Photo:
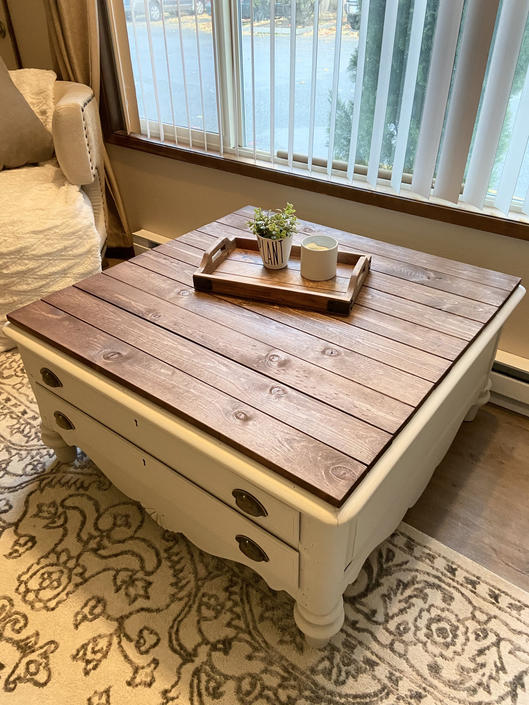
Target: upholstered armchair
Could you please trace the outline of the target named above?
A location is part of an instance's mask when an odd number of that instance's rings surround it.
[[[55,81],[55,108],[53,116],[52,131],[56,158],[69,183],[81,186],[89,198],[93,208],[95,225],[100,237],[101,245],[100,249],[103,253],[106,240],[104,170],[101,130],[97,104],[92,89],[83,84],[64,81]]]
[[[16,118],[9,121],[14,149],[4,150],[11,159],[0,164],[0,192],[0,350],[8,350],[14,343],[1,333],[6,313],[99,271],[106,240],[106,219],[102,139],[97,105],[92,89],[82,84],[55,80],[53,72],[32,70],[12,71],[6,88],[6,73],[4,69],[4,94],[0,84],[0,96],[3,100],[2,110],[8,97],[15,103],[23,96],[33,112],[29,122],[37,116],[47,132],[53,143],[44,157],[16,159],[24,149],[24,141],[16,139]],[[39,80],[47,87],[40,91]],[[12,82],[17,90],[14,94]]]

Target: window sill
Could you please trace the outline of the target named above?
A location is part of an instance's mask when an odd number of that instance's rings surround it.
[[[529,223],[498,216],[411,198],[405,196],[380,192],[307,176],[297,173],[287,172],[211,154],[202,153],[179,146],[168,145],[139,135],[129,135],[122,131],[117,131],[110,135],[106,141],[113,144],[197,165],[264,180],[369,205],[494,233],[518,239],[529,241]]]

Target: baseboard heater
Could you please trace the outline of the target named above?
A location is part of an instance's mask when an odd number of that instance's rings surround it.
[[[142,229],[132,233],[133,239],[134,254],[137,255],[141,254],[161,244],[164,244],[172,239],[144,229]]]
[[[492,383],[491,396],[491,402],[525,415],[529,417],[529,359],[498,350],[491,374]]]

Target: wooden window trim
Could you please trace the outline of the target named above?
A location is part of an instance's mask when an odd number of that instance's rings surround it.
[[[440,204],[412,199],[405,196],[383,193],[357,187],[293,173],[281,171],[220,156],[198,152],[181,146],[168,145],[140,135],[129,135],[124,131],[116,131],[108,136],[107,141],[112,144],[197,165],[306,190],[360,203],[493,233],[522,240],[529,241],[529,224],[497,216],[469,211]]]

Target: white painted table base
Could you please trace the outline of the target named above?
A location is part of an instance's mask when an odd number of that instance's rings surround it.
[[[84,450],[120,490],[143,503],[164,527],[183,534],[204,551],[250,565],[275,589],[285,589],[295,599],[294,619],[310,644],[319,648],[339,631],[344,621],[343,592],[356,578],[368,554],[396,528],[409,507],[417,501],[466,417],[469,421],[489,398],[489,376],[501,328],[526,291],[519,286],[491,322],[487,325],[421,407],[340,509],[332,506],[200,430],[10,324],[6,332],[17,342],[42,413],[42,440],[54,450],[59,460],[67,463],[75,457],[75,444]],[[258,489],[263,497],[275,502],[300,525],[286,540],[277,537],[281,533],[263,520],[260,527],[219,496],[218,484],[225,475]],[[136,486],[135,471],[127,470],[109,444],[97,442],[97,433],[110,434],[110,438],[159,472],[157,483]],[[271,555],[268,563],[257,563],[242,555],[231,531],[240,522]],[[61,408],[61,399],[50,394],[57,391],[73,409],[85,411],[91,419],[84,431],[82,422],[73,432],[59,428],[54,421],[53,410]],[[182,492],[170,494],[173,483],[183,483],[196,503],[206,502],[207,510],[185,514],[177,501]],[[63,389],[46,391],[38,373],[43,363],[66,380]],[[196,480],[193,469],[199,466],[216,479],[217,489],[212,492],[207,479]],[[145,431],[141,445],[138,434],[127,431],[127,423],[134,418]],[[178,474],[167,469],[170,447]]]

